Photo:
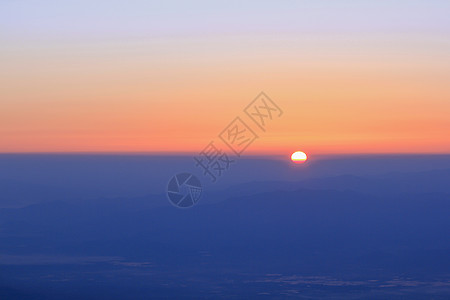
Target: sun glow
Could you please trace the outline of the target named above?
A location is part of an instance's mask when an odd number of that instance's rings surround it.
[[[306,161],[307,159],[307,154],[301,151],[295,151],[291,156],[291,160],[296,163],[302,163]]]

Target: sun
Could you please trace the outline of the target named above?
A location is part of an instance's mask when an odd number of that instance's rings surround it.
[[[291,156],[291,160],[296,163],[304,163],[307,159],[307,154],[301,151],[295,151]]]

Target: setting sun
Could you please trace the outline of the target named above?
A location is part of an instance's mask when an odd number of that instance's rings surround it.
[[[291,156],[291,160],[296,163],[302,163],[306,161],[307,159],[307,154],[301,151],[295,151]]]

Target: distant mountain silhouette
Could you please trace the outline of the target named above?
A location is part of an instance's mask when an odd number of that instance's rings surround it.
[[[78,192],[74,183],[63,186],[4,179],[2,204],[0,212],[0,299],[116,299],[131,298],[135,299],[160,298],[233,298],[237,290],[250,299],[269,291],[279,298],[289,295],[296,297],[292,290],[301,291],[302,296],[314,299],[378,298],[383,299],[445,299],[449,295],[450,265],[450,169],[431,170],[362,174],[345,173],[333,176],[285,180],[255,180],[233,185],[205,186],[205,193],[199,204],[189,209],[178,209],[169,204],[162,186],[146,196],[95,196],[108,186],[107,181],[98,189],[86,183]],[[128,178],[128,187],[134,186],[133,178]],[[114,190],[126,194],[128,188]]]

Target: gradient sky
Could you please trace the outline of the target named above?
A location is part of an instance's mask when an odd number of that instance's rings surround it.
[[[299,149],[309,153],[450,153],[450,5],[450,1],[335,1],[182,1],[21,1],[5,0],[0,3],[0,152],[198,152],[224,128],[261,91],[265,91],[284,111],[284,116],[270,124],[268,131],[249,148],[249,153],[284,154]]]

